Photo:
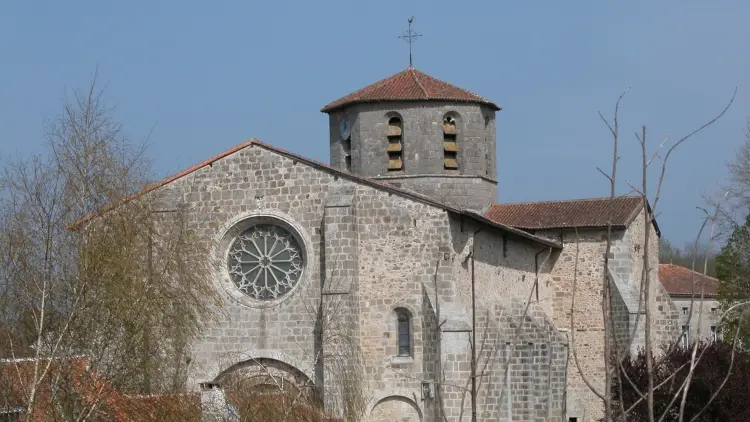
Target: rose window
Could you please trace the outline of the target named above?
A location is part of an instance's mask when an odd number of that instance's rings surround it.
[[[250,297],[260,300],[274,300],[280,298],[293,289],[301,276],[303,267],[302,250],[296,237],[282,227],[268,224],[260,224],[251,227],[242,232],[233,242],[229,250],[228,266],[230,278],[239,290]]]

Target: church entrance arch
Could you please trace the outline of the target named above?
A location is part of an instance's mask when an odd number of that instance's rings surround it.
[[[264,395],[290,395],[312,401],[317,401],[317,395],[315,387],[312,381],[304,372],[290,364],[276,359],[263,357],[249,359],[231,366],[223,371],[215,378],[214,382],[222,386],[225,390],[239,394]]]
[[[414,401],[406,397],[400,396],[390,396],[382,399],[376,404],[369,415],[368,422],[421,422],[422,418],[419,409]]]

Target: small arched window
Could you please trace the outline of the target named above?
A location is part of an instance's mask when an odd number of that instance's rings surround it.
[[[342,127],[342,144],[344,156],[345,166],[347,171],[351,171],[351,135],[350,128],[349,130],[346,122]]]
[[[398,357],[406,357],[411,356],[411,343],[410,316],[408,311],[404,309],[396,309],[397,323]]]
[[[403,169],[402,151],[403,149],[403,128],[401,119],[397,117],[391,117],[388,122],[388,135],[387,133],[388,144],[387,151],[389,159],[388,171],[398,171]]]
[[[450,170],[458,170],[457,153],[457,138],[456,121],[453,116],[448,115],[444,117],[443,124],[444,152],[444,168]]]

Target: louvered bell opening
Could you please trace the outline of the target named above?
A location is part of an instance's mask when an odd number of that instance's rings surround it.
[[[387,150],[389,153],[394,152],[398,152],[402,151],[402,147],[401,142],[397,141],[396,142],[390,141]]]
[[[444,154],[444,168],[446,169],[453,170],[457,170],[458,168],[457,157],[455,152],[451,152],[446,150]]]
[[[396,117],[392,117],[388,123],[388,136],[387,134],[388,142],[387,151],[389,159],[388,171],[396,171],[404,169],[401,155],[402,147],[402,127],[401,120]]]
[[[445,152],[449,152],[456,153],[457,151],[457,145],[455,141],[444,141],[444,150]]]
[[[402,130],[400,124],[397,124],[389,123],[389,127],[388,136],[391,137],[398,137],[402,135]]]
[[[449,135],[456,135],[456,128],[455,124],[451,123],[445,123],[444,122],[443,127],[444,134]]]

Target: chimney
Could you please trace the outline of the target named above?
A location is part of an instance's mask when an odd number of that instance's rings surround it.
[[[210,382],[200,383],[201,393],[201,422],[224,422],[227,411],[226,398],[223,390],[218,383]]]

